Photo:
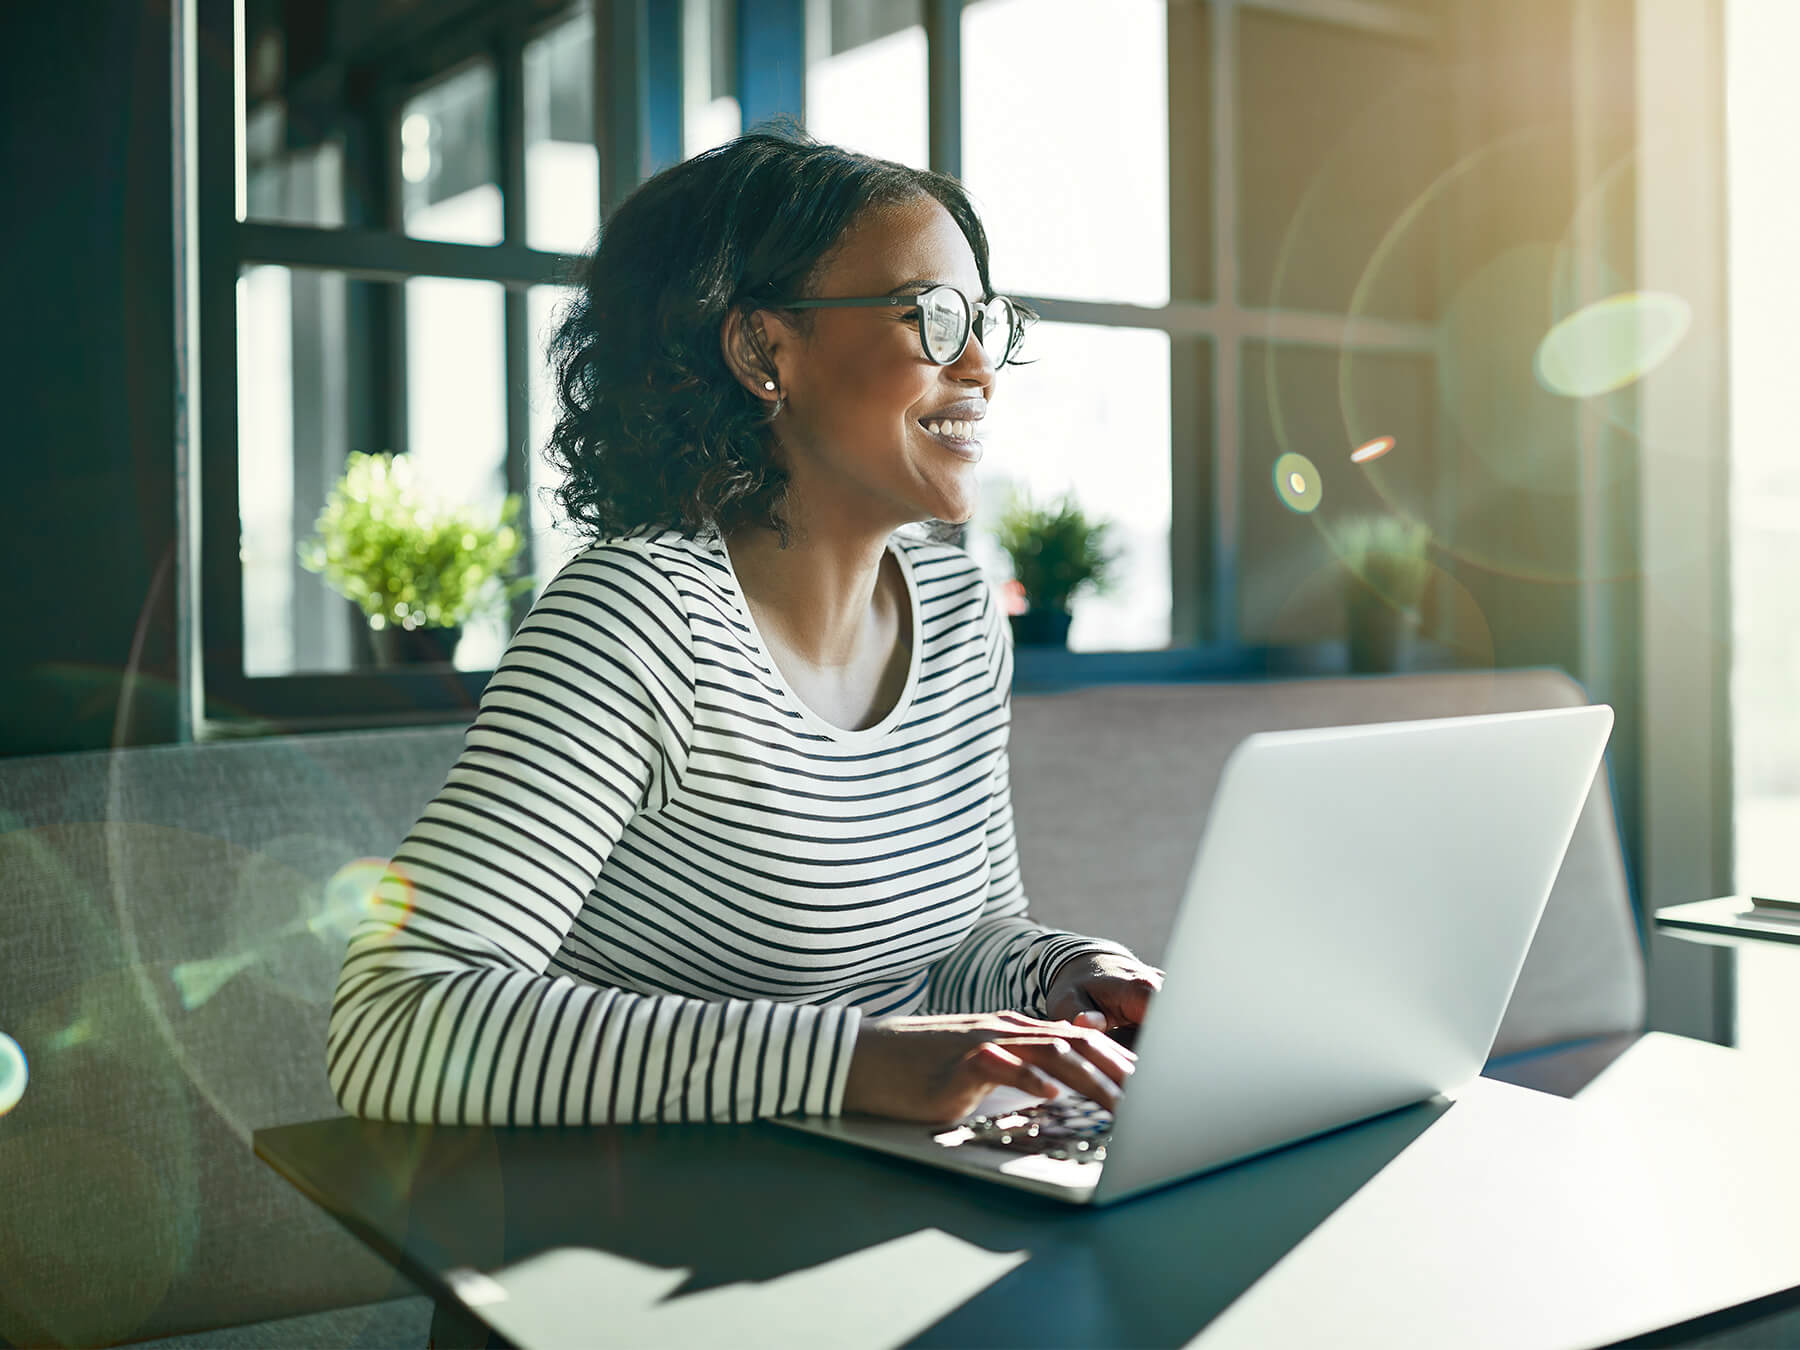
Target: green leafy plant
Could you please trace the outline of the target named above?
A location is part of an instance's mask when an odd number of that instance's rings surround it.
[[[360,607],[372,628],[457,627],[531,587],[531,577],[507,580],[525,541],[514,523],[522,506],[519,494],[508,494],[496,521],[485,523],[472,507],[448,507],[427,495],[408,455],[353,453],[314,524],[314,534],[299,545],[300,564]]]
[[[1433,570],[1429,556],[1431,531],[1420,522],[1390,515],[1370,515],[1349,518],[1328,527],[1329,542],[1352,576],[1398,611],[1417,611]]]
[[[1033,502],[1028,492],[1018,492],[993,526],[998,542],[1011,558],[1015,576],[1024,589],[1031,609],[1067,610],[1073,593],[1086,584],[1100,594],[1111,589],[1110,569],[1118,562],[1120,552],[1104,547],[1111,523],[1087,518],[1067,492],[1057,501],[1043,506]]]

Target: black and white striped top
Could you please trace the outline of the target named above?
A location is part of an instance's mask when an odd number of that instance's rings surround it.
[[[738,1120],[799,1110],[838,1114],[861,1016],[1019,1009],[1042,1015],[1046,979],[1070,955],[1126,948],[1030,922],[1016,855],[1008,773],[1012,640],[983,574],[963,549],[897,534],[891,538],[913,605],[912,663],[898,704],[877,726],[849,731],[822,720],[793,693],[763,646],[718,530],[641,532],[583,551],[548,586],[506,649],[446,783],[402,842],[348,948],[330,1018],[327,1072],[341,1105],[362,1117],[454,1123],[565,1123],[646,1120]]]

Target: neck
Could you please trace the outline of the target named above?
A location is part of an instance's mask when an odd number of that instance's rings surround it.
[[[741,587],[761,631],[801,659],[823,670],[841,670],[854,664],[890,630],[896,614],[895,597],[882,580],[889,532],[790,531],[790,547],[782,550],[776,530],[750,524],[722,535]]]

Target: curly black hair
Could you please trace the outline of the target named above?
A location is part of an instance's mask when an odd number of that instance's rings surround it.
[[[605,224],[597,248],[572,278],[579,289],[560,316],[548,348],[560,405],[544,454],[565,479],[554,495],[572,527],[591,542],[669,528],[692,534],[710,522],[725,533],[746,522],[767,525],[789,547],[788,476],[773,455],[772,412],[734,377],[721,350],[720,333],[726,315],[808,296],[821,265],[864,209],[935,196],[960,226],[973,252],[985,294],[991,292],[987,236],[962,185],[951,177],[821,143],[784,118],[658,173],[633,191]],[[931,522],[931,538],[955,538],[957,526]],[[793,311],[796,327],[809,332],[814,311]],[[772,378],[773,366],[747,326],[750,341]]]

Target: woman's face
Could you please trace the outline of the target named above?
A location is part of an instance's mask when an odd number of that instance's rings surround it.
[[[962,523],[973,516],[977,500],[976,466],[981,456],[979,421],[993,392],[996,369],[981,343],[971,337],[959,360],[937,366],[923,352],[914,307],[811,309],[813,327],[808,337],[778,313],[763,312],[764,334],[787,402],[773,424],[784,465],[804,506],[881,531],[897,524],[930,519]],[[983,296],[975,258],[959,226],[936,198],[926,197],[905,204],[869,209],[850,227],[819,273],[816,298],[915,294],[931,283],[948,283],[977,303]],[[965,447],[952,446],[922,424],[944,419],[975,423],[975,438]]]

